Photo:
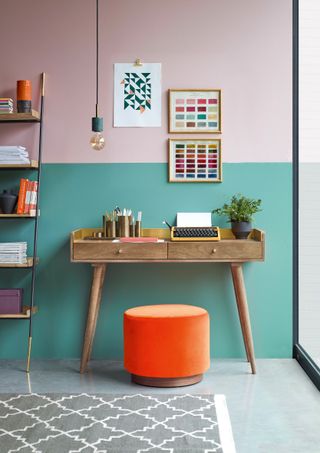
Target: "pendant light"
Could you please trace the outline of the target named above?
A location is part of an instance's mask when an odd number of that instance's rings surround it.
[[[95,117],[92,118],[92,131],[95,134],[91,137],[90,142],[91,147],[95,150],[102,150],[105,145],[105,140],[102,134],[103,130],[103,117],[99,117],[99,56],[99,0],[96,0],[96,98]]]

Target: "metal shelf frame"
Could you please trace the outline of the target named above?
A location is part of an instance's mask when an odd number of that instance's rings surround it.
[[[35,216],[0,216],[0,220],[11,220],[34,219],[33,246],[33,255],[29,261],[30,265],[26,266],[15,266],[17,267],[3,265],[2,268],[18,269],[25,268],[31,272],[31,284],[29,309],[28,316],[22,316],[20,317],[8,315],[8,318],[0,318],[9,320],[20,319],[29,320],[26,373],[30,373],[30,367],[32,344],[33,314],[37,311],[35,305],[35,295],[36,273],[38,259],[37,258],[38,234],[40,197],[41,189],[42,159],[43,137],[43,121],[44,109],[45,87],[45,73],[41,73],[40,96],[40,112],[34,111],[29,114],[13,114],[0,117],[0,123],[28,123],[39,124],[39,132],[38,153],[37,166],[28,166],[18,169],[27,171],[34,170],[37,174],[37,179],[38,188],[36,208],[36,212]],[[13,166],[9,166],[6,168],[0,168],[0,171],[5,170],[17,170],[17,167]]]

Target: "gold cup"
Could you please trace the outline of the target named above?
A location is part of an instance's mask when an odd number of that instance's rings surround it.
[[[130,233],[130,237],[135,237],[135,229],[133,224],[130,224],[129,229]]]
[[[120,227],[119,216],[116,221],[116,237],[120,237]]]
[[[129,221],[129,217],[124,215],[120,216],[118,216],[119,230],[119,236],[122,237],[128,237],[130,236]]]
[[[141,237],[141,221],[136,221],[135,226],[135,237]]]
[[[112,238],[116,237],[116,225],[115,221],[107,221],[106,224],[106,236],[110,238]]]
[[[113,238],[116,237],[116,222],[114,221],[107,220],[107,216],[103,215],[103,237]]]
[[[106,225],[107,219],[105,215],[102,216],[103,220],[103,236],[106,237],[107,237],[107,229]]]

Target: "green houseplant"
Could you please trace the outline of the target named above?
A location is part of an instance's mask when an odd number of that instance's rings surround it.
[[[226,216],[231,224],[233,233],[237,239],[246,239],[252,230],[253,215],[261,210],[261,199],[251,199],[239,194],[232,196],[229,204],[225,203],[221,208],[216,209],[212,211],[214,215],[215,214],[222,216]]]

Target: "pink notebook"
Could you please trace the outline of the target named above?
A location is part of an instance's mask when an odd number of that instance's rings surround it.
[[[127,243],[154,243],[158,242],[158,238],[154,237],[127,237],[129,238],[122,237],[124,238],[120,238],[120,242]]]

